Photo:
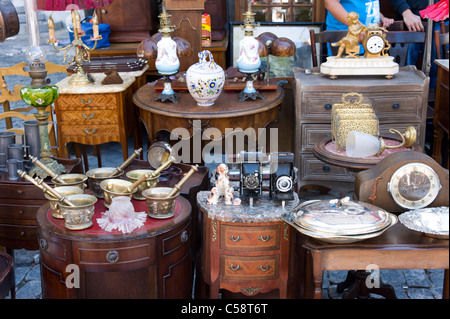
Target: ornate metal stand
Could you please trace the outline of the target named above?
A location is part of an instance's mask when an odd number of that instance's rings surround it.
[[[261,95],[260,95],[259,91],[256,90],[253,85],[253,78],[252,73],[247,73],[246,78],[246,86],[244,90],[240,92],[239,97],[239,102],[242,102],[248,99],[256,100],[258,98],[263,99],[267,98]]]
[[[160,93],[158,97],[157,97],[152,100],[156,101],[161,100],[159,101],[164,102],[168,100],[174,103],[178,103],[179,95],[171,88],[172,79],[169,77],[177,73],[172,73],[174,74],[164,74],[164,90]]]

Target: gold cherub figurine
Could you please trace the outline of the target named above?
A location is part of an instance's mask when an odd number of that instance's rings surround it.
[[[339,46],[338,54],[337,54],[336,58],[340,58],[345,49],[345,53],[348,54],[345,58],[358,58],[357,54],[360,52],[359,39],[361,32],[367,31],[367,27],[361,23],[358,19],[359,19],[359,15],[355,12],[350,12],[347,16],[347,20],[349,24],[348,31],[347,35],[336,43],[332,43],[331,46],[336,47],[334,46]]]

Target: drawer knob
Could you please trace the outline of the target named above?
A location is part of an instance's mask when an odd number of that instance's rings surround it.
[[[93,98],[89,98],[87,101],[83,98],[80,99],[80,100],[83,104],[87,105],[92,103],[93,102]]]
[[[83,118],[89,120],[89,119],[93,119],[95,115],[95,113],[91,113],[88,115],[84,113],[82,113]]]
[[[393,103],[392,108],[392,109],[397,110],[400,108],[400,104],[398,103]]]
[[[241,269],[243,268],[239,265],[235,266],[232,265],[234,264],[230,264],[228,267],[233,271],[237,271]]]
[[[326,103],[324,106],[325,110],[331,110],[332,108],[332,104],[330,103]]]
[[[23,210],[21,210],[17,213],[20,215],[23,215]]]
[[[116,263],[119,259],[119,253],[117,251],[113,250],[114,251],[109,251],[106,255],[106,260],[110,263]]]
[[[231,236],[228,238],[234,242],[237,242],[241,240],[243,239],[239,236],[236,237],[236,238],[233,236]]]
[[[270,265],[266,265],[265,267],[261,265],[257,267],[257,269],[263,271],[263,272],[267,272],[271,267]]]
[[[322,169],[324,170],[322,171],[329,172],[330,170],[330,166],[328,165],[323,165]]]
[[[189,237],[187,232],[186,230],[182,232],[181,237],[181,241],[184,243],[188,241]]]
[[[82,130],[87,134],[89,135],[93,134],[97,132],[97,129],[91,129],[93,130],[86,129]]]
[[[263,242],[265,242],[269,241],[272,237],[269,235],[268,235],[265,237],[263,237],[262,235],[257,238],[257,239]]]

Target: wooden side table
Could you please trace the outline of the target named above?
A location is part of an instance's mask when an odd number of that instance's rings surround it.
[[[135,146],[137,146],[137,121],[133,104],[131,98],[133,93],[132,86],[136,78],[132,76],[121,75],[122,79],[124,80],[122,84],[102,85],[101,82],[105,75],[99,74],[92,74],[96,81],[94,84],[85,86],[72,86],[68,84],[68,77],[64,79],[56,84],[60,90],[60,95],[55,104],[55,111],[58,124],[58,146],[60,154],[68,158],[68,152],[65,144],[69,142],[74,142],[82,144],[95,145],[110,142],[119,142],[122,147],[124,161],[128,158],[127,137],[134,134],[135,140]]]
[[[398,223],[377,237],[352,244],[342,245],[325,243],[297,233],[302,243],[302,248],[306,250],[307,262],[306,298],[322,299],[322,291],[323,271],[345,270],[352,269],[365,269],[370,265],[375,265],[380,269],[446,269],[444,280],[444,290],[443,297],[448,299],[449,241],[428,237],[419,232],[407,229],[404,225]]]
[[[38,236],[41,259],[42,290],[44,299],[59,299],[80,298],[84,299],[111,298],[189,298],[192,290],[191,221],[191,206],[185,198],[179,196],[176,201],[174,217],[162,220],[152,219],[148,217],[144,225],[128,234],[117,231],[107,232],[100,228],[96,221],[106,209],[101,198],[97,201],[93,220],[95,224],[86,230],[72,231],[65,229],[64,220],[52,218],[48,203],[44,204],[37,212]],[[65,284],[68,276],[73,274],[73,268],[67,268],[70,264],[79,268],[79,288]],[[146,211],[146,202],[132,200],[136,211]]]
[[[176,128],[183,128],[187,129],[191,137],[197,133],[201,133],[207,128],[215,128],[219,130],[223,138],[228,129],[234,129],[238,126],[244,130],[248,128],[254,128],[258,135],[258,128],[265,128],[278,121],[279,109],[281,103],[284,97],[284,92],[281,87],[277,87],[277,89],[272,91],[265,91],[261,94],[266,97],[265,99],[249,100],[242,102],[238,102],[238,92],[230,92],[224,91],[215,102],[214,105],[207,107],[200,107],[188,92],[178,92],[179,96],[179,103],[173,103],[164,102],[152,100],[159,95],[152,84],[147,84],[140,88],[134,95],[133,100],[135,104],[140,110],[140,118],[144,124],[147,130],[149,141],[155,141],[159,131],[172,131]],[[221,137],[216,136],[212,136],[216,140]],[[194,121],[199,121],[196,126]],[[203,140],[202,136],[198,135]]]
[[[285,208],[281,207],[280,203],[270,200],[266,194],[255,202],[253,207],[249,207],[244,199],[241,206],[232,206],[226,205],[222,202],[217,205],[207,205],[206,200],[210,192],[198,192],[197,201],[203,216],[202,273],[203,282],[209,287],[208,298],[218,298],[219,289],[225,289],[234,293],[241,293],[247,296],[253,296],[259,293],[266,293],[278,288],[281,298],[289,298],[293,275],[290,270],[292,266],[292,259],[290,253],[293,238],[289,225],[283,222],[280,216],[281,212],[291,209],[297,206],[299,202],[297,195],[294,201],[288,202]]]

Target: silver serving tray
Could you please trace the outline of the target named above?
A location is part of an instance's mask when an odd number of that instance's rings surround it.
[[[443,206],[441,207],[431,207],[408,211],[401,214],[399,217],[400,222],[409,229],[416,231],[421,232],[428,236],[439,239],[449,239],[449,206]]]
[[[382,230],[390,224],[391,220],[388,213],[381,208],[362,202],[351,202],[348,198],[341,201],[333,200],[335,201],[324,200],[312,201],[306,202],[299,206],[298,210],[292,213],[292,220],[299,226],[309,231],[316,233],[322,233],[328,235],[344,236],[351,235],[362,235]]]
[[[287,223],[293,227],[298,231],[303,234],[316,239],[327,243],[338,244],[346,244],[353,243],[376,237],[380,235],[388,229],[393,226],[398,222],[398,218],[394,214],[388,213],[389,217],[389,224],[384,228],[378,231],[373,232],[364,234],[356,235],[331,235],[318,232],[311,231],[301,227],[293,221],[291,212],[282,213],[281,218]]]

